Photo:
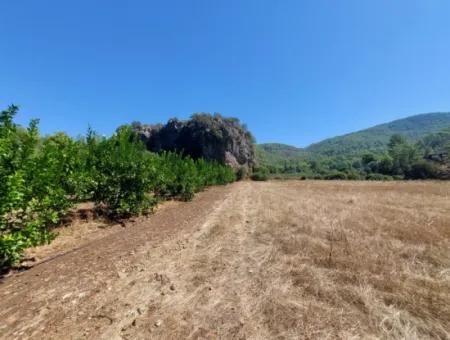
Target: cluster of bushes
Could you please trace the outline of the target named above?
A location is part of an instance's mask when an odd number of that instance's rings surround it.
[[[355,163],[361,172],[367,174],[368,179],[381,178],[404,179],[434,179],[440,177],[440,165],[445,166],[446,160],[442,158],[441,162],[435,162],[427,159],[428,154],[434,152],[433,150],[425,147],[423,143],[431,137],[431,135],[420,142],[415,144],[408,142],[402,135],[393,135],[390,140],[387,152],[380,154],[367,153],[362,156],[360,161]],[[450,142],[450,133],[448,136],[448,142]],[[447,153],[443,148],[441,153]]]
[[[187,200],[191,199],[195,193],[210,185],[225,184],[234,181],[236,176],[231,168],[201,159],[196,160],[169,152],[159,154],[148,152],[139,138],[130,126],[122,126],[110,138],[100,137],[90,130],[84,138],[74,139],[61,132],[44,138],[39,137],[38,120],[33,120],[26,129],[14,124],[14,117],[18,110],[17,106],[11,106],[0,113],[0,270],[19,262],[25,248],[51,241],[55,237],[50,228],[56,225],[72,205],[84,201],[94,201],[98,207],[105,210],[110,216],[118,218],[149,212],[159,200],[172,197]]]
[[[267,168],[261,167],[257,167],[259,168],[255,168],[254,171],[250,177],[252,180],[257,181],[267,181],[269,178],[269,170],[268,172]]]

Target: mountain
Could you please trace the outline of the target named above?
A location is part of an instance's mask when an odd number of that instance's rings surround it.
[[[401,134],[411,141],[416,141],[431,133],[437,132],[450,125],[450,112],[445,113],[435,113],[421,114],[397,120],[352,133],[324,140],[318,143],[312,144],[304,150],[310,153],[327,156],[333,156],[346,155],[344,156],[359,155],[365,151],[381,152],[385,150],[390,138],[393,134]]]

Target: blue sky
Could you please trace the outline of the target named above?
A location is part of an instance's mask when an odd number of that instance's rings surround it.
[[[65,131],[73,135],[85,133],[88,124],[101,133],[110,134],[118,125],[136,120],[148,123],[163,122],[172,117],[187,118],[192,112],[220,112],[227,116],[237,116],[249,126],[259,142],[278,142],[302,146],[330,137],[417,113],[450,110],[450,0],[285,0],[281,1],[245,0],[87,1],[21,0],[0,2],[0,109],[14,102],[22,107],[17,121],[24,124],[32,117],[40,117],[43,132]]]

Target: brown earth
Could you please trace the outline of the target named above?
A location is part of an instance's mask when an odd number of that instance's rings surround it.
[[[263,183],[241,182],[225,187],[209,189],[188,203],[170,202],[152,216],[138,219],[124,227],[114,226],[102,229],[81,225],[64,232],[52,245],[30,251],[41,262],[29,270],[4,278],[0,286],[0,338],[7,339],[332,339],[338,338],[449,339],[450,331],[450,182],[399,182],[391,183],[357,182],[273,181]]]

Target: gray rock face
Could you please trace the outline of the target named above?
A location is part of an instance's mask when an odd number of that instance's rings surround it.
[[[203,158],[207,160],[213,160],[230,166],[237,170],[243,167],[250,170],[255,164],[255,156],[254,139],[250,132],[235,118],[227,118],[223,117],[219,114],[198,113],[191,116],[191,119],[184,121],[173,119],[169,120],[166,125],[144,125],[136,123],[133,126],[150,151],[158,152],[163,151],[176,151],[190,156],[195,159],[199,158]]]

